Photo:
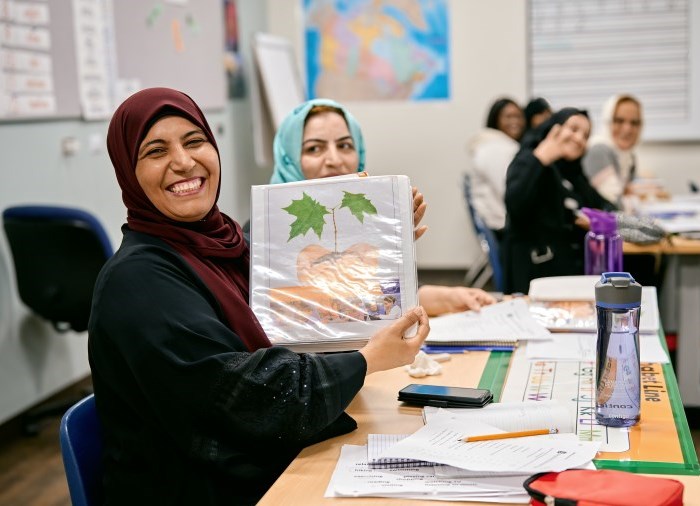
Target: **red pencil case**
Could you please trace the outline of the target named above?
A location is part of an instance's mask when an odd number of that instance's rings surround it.
[[[530,506],[638,506],[642,504],[646,506],[683,506],[683,483],[673,479],[652,477],[620,471],[606,470],[572,470],[558,472],[550,472],[533,475],[524,482],[524,486],[531,498]]]

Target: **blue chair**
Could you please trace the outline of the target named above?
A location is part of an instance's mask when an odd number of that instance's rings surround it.
[[[72,406],[63,416],[60,427],[60,442],[64,467],[71,499],[73,506],[91,506],[101,504],[103,499],[102,476],[102,432],[96,410],[94,395],[90,395]]]
[[[481,254],[468,270],[465,276],[465,284],[479,288],[483,288],[488,281],[492,278],[494,286],[497,291],[502,292],[504,287],[504,277],[500,257],[500,246],[496,237],[491,229],[487,227],[478,213],[472,205],[471,186],[471,182],[469,174],[464,174],[463,179],[463,193],[475,233],[479,241],[482,252]]]
[[[80,332],[87,330],[91,308],[93,288],[101,268],[113,253],[109,238],[99,221],[91,214],[82,210],[64,206],[25,205],[6,208],[2,215],[4,228],[13,259],[19,298],[33,313],[46,320],[59,332],[75,331]],[[78,400],[74,397],[38,406],[23,415],[23,428],[26,435],[36,435],[39,430],[39,423],[43,418],[61,415]]]

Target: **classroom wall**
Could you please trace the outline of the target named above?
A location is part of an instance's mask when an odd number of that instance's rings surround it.
[[[75,120],[10,123],[0,124],[0,152],[2,156],[2,169],[0,173],[0,210],[12,205],[32,203],[62,204],[84,208],[95,214],[104,225],[115,250],[121,239],[120,227],[125,221],[126,213],[105,145],[107,122],[86,122]],[[50,325],[31,314],[18,298],[12,262],[4,232],[0,232],[0,423],[89,374],[87,355],[87,332],[57,334]],[[270,171],[255,168],[253,155],[250,99],[228,100],[225,110],[205,113],[218,140],[222,164],[222,186],[219,206],[233,216],[248,217],[250,204],[249,185],[267,182]],[[253,31],[265,29],[266,9],[264,2],[242,1],[239,7],[242,49],[247,74],[251,75],[249,43]],[[75,156],[63,156],[61,148],[63,139],[75,137],[81,145]]]
[[[471,167],[466,150],[466,142],[484,125],[487,111],[495,98],[506,94],[519,101],[527,100],[526,31],[526,0],[493,0],[486,2],[450,0],[451,76],[452,99],[448,102],[345,102],[362,125],[367,148],[368,171],[379,174],[406,173],[425,195],[429,207],[424,221],[431,229],[417,244],[418,263],[421,268],[465,269],[474,259],[479,250],[468,219],[461,191],[461,173]],[[639,151],[639,167],[651,171],[664,180],[671,192],[686,192],[689,176],[700,169],[700,142],[664,143],[643,145]],[[304,55],[302,2],[283,2],[268,0],[268,24],[270,32],[287,38],[294,42],[298,57]]]
[[[83,208],[95,214],[105,227],[115,250],[121,239],[120,228],[127,216],[105,145],[107,122],[88,123],[70,120],[42,123],[0,124],[0,152],[4,153],[0,176],[0,210],[15,204],[40,203],[61,204]],[[90,373],[87,358],[87,332],[58,334],[50,324],[33,315],[20,301],[17,292],[11,256],[4,233],[0,233],[0,423]],[[247,114],[245,104],[231,103],[225,111],[207,113],[207,118],[215,132],[221,132],[219,145],[222,163],[222,177],[221,206],[235,214],[248,214],[247,198],[238,198],[248,193],[252,153],[247,152],[250,134],[244,123],[237,120]],[[61,142],[68,137],[77,138],[82,147],[74,157],[64,157],[61,152]]]

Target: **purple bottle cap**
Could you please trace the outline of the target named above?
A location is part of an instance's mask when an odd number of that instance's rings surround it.
[[[590,230],[596,234],[609,235],[614,234],[617,230],[616,220],[614,214],[600,210],[585,207],[580,210],[590,219]]]

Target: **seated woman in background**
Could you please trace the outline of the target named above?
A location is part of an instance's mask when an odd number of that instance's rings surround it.
[[[525,123],[525,131],[527,132],[537,127],[542,123],[551,117],[553,112],[549,103],[544,98],[538,97],[530,100],[524,109]]]
[[[584,171],[591,184],[601,195],[618,208],[622,207],[622,198],[629,184],[635,178],[635,158],[634,149],[639,142],[642,126],[642,110],[640,102],[631,95],[615,95],[608,100],[603,107],[600,133],[591,139],[588,150],[582,162]]]
[[[127,212],[122,244],[102,270],[96,284],[89,327],[89,355],[97,409],[103,432],[104,504],[190,504],[215,505],[256,503],[301,449],[310,444],[353,430],[357,423],[343,412],[362,386],[366,374],[412,363],[429,330],[427,315],[421,307],[414,308],[372,336],[367,345],[357,352],[324,355],[298,354],[282,347],[272,347],[249,305],[249,250],[238,224],[217,209],[221,172],[217,144],[202,112],[189,96],[167,88],[150,88],[132,95],[114,112],[107,135],[107,145]],[[416,338],[403,340],[403,332],[418,323]]]
[[[525,122],[522,110],[514,101],[508,98],[501,98],[492,105],[487,116],[486,128],[477,134],[469,143],[469,151],[472,163],[471,180],[471,190],[472,204],[477,213],[491,230],[500,242],[503,238],[506,212],[504,200],[507,168],[520,147],[519,142],[524,131]]]
[[[583,169],[591,184],[599,194],[620,210],[625,209],[624,195],[636,193],[633,183],[634,178],[639,175],[636,166],[636,157],[634,151],[639,142],[643,123],[641,103],[633,96],[626,94],[614,96],[607,100],[602,110],[602,126],[599,134],[591,138],[587,152],[582,161]],[[640,284],[661,287],[663,269],[656,255],[630,254],[623,257],[624,270],[632,273]],[[638,189],[641,196],[651,193],[657,198],[668,198],[667,192],[657,184],[641,185]]]
[[[275,163],[271,184],[297,181],[349,174],[365,171],[365,147],[360,127],[354,117],[341,104],[329,99],[313,99],[302,104],[293,110],[283,121],[275,136],[273,148]],[[433,285],[421,285],[418,291],[419,302],[431,316],[445,313],[479,309],[484,305],[494,303],[495,299],[483,290],[464,287],[452,287]],[[416,224],[423,217],[426,205],[421,194],[414,189],[414,213]],[[426,231],[427,227],[423,226],[416,229],[416,239]]]
[[[506,292],[528,292],[530,280],[541,277],[563,275],[578,275],[584,273],[584,256],[583,243],[585,229],[577,225],[577,210],[582,207],[606,209],[613,207],[592,188],[582,170],[581,163],[590,131],[590,122],[585,111],[573,108],[564,108],[523,138],[522,147],[508,168],[505,200],[507,209],[506,237],[504,247],[504,265]]]

